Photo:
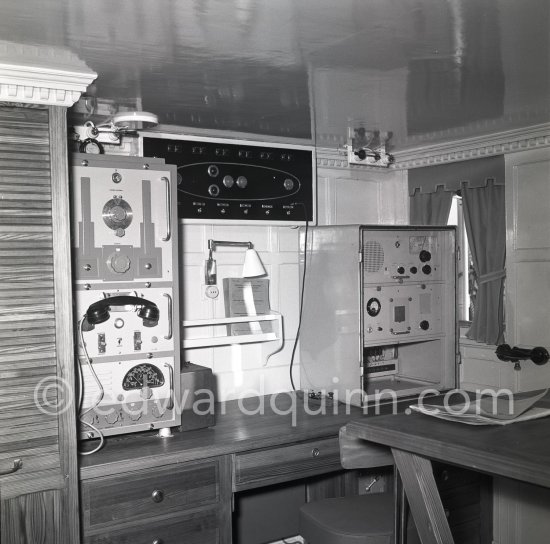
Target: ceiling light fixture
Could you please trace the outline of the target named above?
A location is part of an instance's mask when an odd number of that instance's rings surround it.
[[[112,117],[111,122],[116,128],[124,128],[128,130],[140,130],[158,125],[158,116],[152,113],[143,111],[130,111],[126,112],[119,112]]]

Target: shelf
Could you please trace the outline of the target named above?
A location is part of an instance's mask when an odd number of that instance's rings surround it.
[[[283,336],[282,319],[282,315],[275,312],[266,315],[235,317],[215,318],[195,320],[186,320],[182,322],[183,332],[183,338],[182,345],[183,349],[190,349],[231,345],[257,343],[278,342],[265,356],[266,363],[270,356],[282,349],[284,341]],[[247,334],[211,336],[195,338],[189,336],[188,331],[193,328],[213,326],[225,326],[237,323],[244,323],[265,322],[268,321],[273,322],[273,331],[265,333],[260,332],[256,333]]]

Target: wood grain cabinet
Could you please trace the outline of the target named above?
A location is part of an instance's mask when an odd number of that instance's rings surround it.
[[[74,397],[74,367],[69,235],[69,219],[65,108],[47,106],[27,107],[0,105],[0,452],[1,542],[7,544],[75,544],[78,540],[78,494]]]
[[[231,456],[220,456],[205,460],[174,464],[151,468],[140,468],[138,462],[129,462],[128,472],[83,481],[81,487],[84,541],[88,544],[229,544],[231,532]]]

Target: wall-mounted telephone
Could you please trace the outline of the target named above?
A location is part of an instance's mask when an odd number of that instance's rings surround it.
[[[108,320],[110,316],[109,312],[113,306],[126,306],[131,305],[138,309],[137,315],[143,320],[143,326],[148,327],[153,327],[157,325],[159,320],[159,310],[156,304],[148,300],[134,296],[115,296],[102,299],[90,305],[86,312],[86,320],[90,326],[87,330],[92,330],[95,325],[102,323]]]
[[[516,346],[512,347],[507,344],[501,344],[496,349],[495,353],[500,360],[516,363],[516,369],[520,370],[518,362],[521,360],[530,360],[538,365],[542,365],[548,362],[550,358],[550,354],[544,347],[522,348]]]

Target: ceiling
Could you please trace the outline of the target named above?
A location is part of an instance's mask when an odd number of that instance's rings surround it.
[[[161,123],[214,131],[247,132],[279,139],[302,138],[323,146],[345,144],[349,126],[393,132],[392,147],[400,149],[436,141],[448,140],[537,124],[550,121],[550,1],[544,0],[65,0],[2,0],[0,35],[3,40],[69,48],[99,74],[87,95],[115,107],[129,103],[158,114]]]

